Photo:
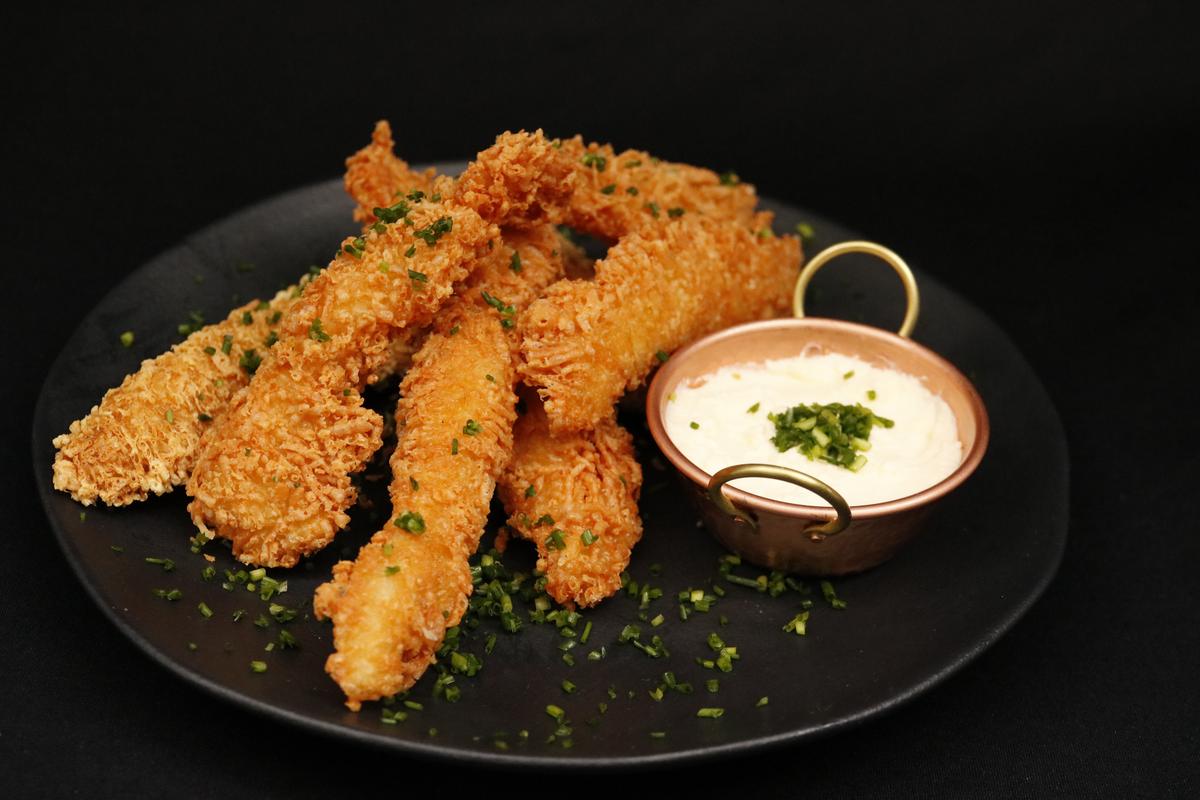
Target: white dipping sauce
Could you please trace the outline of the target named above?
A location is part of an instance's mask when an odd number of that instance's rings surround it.
[[[953,412],[942,398],[933,394],[916,377],[894,370],[880,368],[856,358],[835,353],[772,360],[761,363],[728,366],[679,386],[669,398],[664,416],[666,433],[685,457],[710,475],[727,466],[743,463],[766,463],[790,467],[817,477],[839,491],[851,506],[883,502],[909,496],[934,485],[952,473],[963,460]],[[894,420],[893,428],[872,427],[866,464],[857,472],[818,459],[811,461],[795,447],[781,453],[770,441],[776,430],[767,413],[779,413],[797,405],[836,403],[865,405],[878,416]],[[786,482],[763,478],[743,478],[729,484],[765,498],[807,505],[829,505],[810,491]],[[755,414],[747,410],[758,403]]]

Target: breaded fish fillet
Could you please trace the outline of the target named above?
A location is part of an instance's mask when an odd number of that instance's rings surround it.
[[[335,652],[327,660],[326,669],[347,695],[347,705],[356,711],[363,701],[382,698],[411,687],[433,661],[447,628],[457,624],[465,611],[472,588],[468,557],[476,548],[485,524],[496,480],[511,454],[515,401],[509,343],[497,315],[489,309],[466,303],[440,320],[403,380],[397,412],[398,444],[391,459],[393,522],[375,535],[353,563],[342,561],[334,567],[334,579],[318,588],[313,605],[316,615],[333,620]]]
[[[120,386],[110,390],[85,418],[72,423],[68,432],[53,439],[57,451],[53,467],[54,486],[87,506],[98,500],[116,507],[145,499],[151,493],[164,494],[185,481],[191,472],[202,433],[223,417],[232,397],[250,381],[251,367],[266,353],[283,318],[299,295],[300,284],[281,291],[268,303],[253,301],[231,312],[224,321],[201,328],[160,356],[143,361],[137,372],[127,376]]]
[[[538,130],[534,132],[502,133],[492,146],[480,152],[456,183],[454,190],[454,201],[475,209],[483,218],[505,227],[529,227],[545,223],[561,223],[575,185],[577,169],[572,159]]]
[[[559,151],[572,164],[575,176],[572,195],[566,207],[562,222],[580,231],[614,241],[632,231],[667,220],[682,213],[723,219],[748,227],[755,225],[756,192],[750,184],[742,183],[731,175],[720,176],[710,170],[686,164],[663,161],[641,151],[628,150],[618,153],[610,145],[593,143],[585,145],[581,136],[560,142]]]
[[[710,332],[739,323],[774,316],[787,308],[800,265],[799,241],[793,237],[759,236],[744,226],[707,217],[687,214],[664,225],[648,226],[621,239],[597,265],[594,281],[559,281],[521,315],[522,359],[520,371],[525,383],[539,391],[553,432],[588,430],[604,418],[624,391],[638,387],[657,362],[676,348]],[[769,225],[769,215],[761,215],[761,228]]]
[[[546,592],[563,605],[592,606],[620,590],[620,575],[629,563],[632,547],[640,540],[643,528],[636,504],[642,483],[642,471],[634,455],[632,437],[610,414],[589,431],[553,436],[544,413],[536,398],[527,398],[527,409],[514,428],[514,456],[498,482],[498,493],[509,516],[508,526],[538,546],[537,568],[547,576]]]
[[[354,219],[366,226],[377,221],[374,212],[377,207],[388,208],[408,192],[417,191],[432,195],[436,175],[433,169],[418,172],[411,169],[407,163],[395,155],[391,127],[385,119],[376,123],[370,143],[346,159],[346,170],[344,184],[346,191],[355,201]]]
[[[251,380],[249,367],[274,341],[269,337],[300,292],[296,289],[312,277],[307,275],[296,286],[279,292],[265,310],[257,300],[234,310],[225,321],[201,328],[168,352],[146,361],[118,387],[109,391],[87,417],[72,424],[68,433],[55,438],[54,486],[87,506],[98,500],[116,507],[144,499],[151,493],[162,495],[185,481],[191,472],[202,433],[222,418],[233,396]],[[354,218],[367,223],[376,222],[372,209],[394,204],[400,191],[433,191],[434,170],[416,172],[394,154],[391,130],[385,120],[376,124],[371,143],[346,160],[345,187],[358,206]],[[370,378],[371,383],[407,366],[415,349],[414,343],[397,336],[391,343],[391,353]]]
[[[685,213],[721,219],[748,227],[763,227],[755,212],[757,198],[752,186],[699,167],[663,161],[641,151],[627,150],[618,154],[610,145],[585,144],[580,136],[565,140],[548,140],[539,132],[503,133],[494,146],[479,154],[471,172],[457,183],[456,197],[493,221],[507,225],[527,225],[543,222],[564,223],[580,231],[614,241],[631,232]]]
[[[188,486],[192,519],[203,532],[232,540],[234,554],[244,562],[268,566],[289,566],[327,544],[348,519],[346,511],[357,497],[349,475],[362,469],[380,445],[381,418],[363,406],[359,391],[389,355],[389,341],[399,329],[427,325],[458,283],[495,247],[500,232],[469,209],[427,201],[411,206],[393,206],[394,222],[347,240],[338,256],[306,289],[283,324],[279,339],[246,391],[236,399],[223,421],[207,434]]]

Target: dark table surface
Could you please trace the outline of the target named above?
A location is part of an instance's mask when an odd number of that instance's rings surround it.
[[[188,233],[258,199],[336,175],[379,117],[392,119],[402,155],[415,162],[463,158],[506,128],[535,127],[646,149],[674,160],[735,169],[767,195],[820,212],[891,246],[983,309],[1009,333],[1044,381],[1065,423],[1072,464],[1070,540],[1058,577],[1024,620],[981,658],[921,699],[852,731],[808,745],[664,774],[683,785],[826,797],[1194,796],[1200,789],[1197,564],[1198,416],[1185,382],[1200,363],[1194,235],[1200,204],[1200,73],[1194,51],[1195,16],[1171,5],[1155,10],[1137,4],[845,9],[839,4],[730,4],[707,10],[612,3],[515,11],[489,7],[342,5],[337,12],[291,6],[259,11],[63,10],[55,5],[9,15],[1,34],[6,133],[4,418],[4,556],[0,560],[0,794],[7,796],[257,797],[345,794],[378,781],[387,789],[501,786],[490,773],[428,765],[286,728],[212,698],[176,679],[115,633],[63,562],[34,493],[28,426],[42,377],[80,317],[123,276]],[[613,775],[612,790],[638,785]]]

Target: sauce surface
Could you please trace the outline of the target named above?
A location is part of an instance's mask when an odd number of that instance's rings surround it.
[[[949,476],[963,460],[953,412],[942,398],[933,394],[916,377],[894,370],[880,368],[854,357],[831,353],[728,366],[680,385],[668,399],[664,416],[666,432],[685,457],[710,475],[727,466],[742,463],[767,463],[790,467],[817,477],[841,493],[851,506],[883,502],[915,494]],[[771,440],[776,428],[767,416],[801,404],[861,404],[895,423],[894,428],[873,427],[865,463],[857,473],[819,459],[810,460],[796,448],[780,453]],[[730,485],[762,497],[806,505],[829,505],[815,494],[789,483],[763,478],[733,480]]]

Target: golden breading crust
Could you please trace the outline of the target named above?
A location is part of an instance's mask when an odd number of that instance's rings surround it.
[[[245,392],[235,402],[222,422],[206,435],[188,487],[192,519],[203,532],[232,540],[234,554],[244,562],[268,566],[293,566],[301,556],[320,550],[348,521],[347,510],[356,498],[349,474],[361,470],[380,445],[381,417],[363,406],[359,391],[389,355],[389,341],[398,329],[427,325],[458,284],[483,257],[500,232],[468,209],[428,201],[415,205],[403,220],[346,240],[337,258],[306,289],[283,324],[279,340]]]
[[[202,433],[222,418],[232,397],[250,381],[249,365],[267,352],[269,338],[298,296],[298,286],[280,291],[264,309],[257,300],[232,311],[224,321],[203,327],[162,355],[145,361],[117,387],[109,391],[84,419],[73,422],[68,432],[53,439],[57,451],[53,467],[54,486],[87,506],[98,500],[116,507],[145,499],[151,493],[164,494],[185,481],[191,472]]]
[[[440,320],[403,381],[397,410],[398,444],[391,460],[393,521],[373,537],[353,563],[341,561],[334,568],[334,579],[318,588],[313,605],[316,615],[333,620],[335,652],[327,658],[326,669],[346,694],[348,707],[357,711],[363,701],[382,698],[410,688],[434,660],[447,628],[459,624],[472,589],[468,558],[476,548],[485,525],[496,480],[510,456],[515,415],[514,375],[506,336],[495,313],[467,304]]]
[[[559,281],[521,315],[522,357],[520,372],[526,384],[539,390],[553,432],[586,430],[605,418],[624,390],[637,388],[663,355],[707,333],[739,323],[774,316],[787,308],[800,264],[799,241],[793,237],[761,237],[740,225],[687,214],[667,224],[646,227],[621,239],[597,265],[594,281]]]
[[[574,229],[614,241],[637,229],[665,221],[681,211],[686,214],[708,216],[733,222],[748,227],[755,225],[756,194],[753,187],[728,176],[724,179],[710,170],[685,164],[662,161],[642,151],[626,150],[618,154],[610,145],[584,144],[581,136],[561,141],[558,151],[574,169],[573,193],[564,211],[563,221]]]
[[[406,162],[395,155],[392,134],[389,123],[384,119],[375,124],[371,142],[346,160],[345,189],[357,204],[353,214],[355,220],[366,225],[376,222],[374,208],[392,206],[399,198],[397,192],[407,193],[415,190],[432,194],[436,172],[432,168],[421,172],[412,171]]]
[[[478,154],[459,179],[454,190],[456,202],[472,207],[484,218],[504,227],[528,227],[544,223],[560,223],[572,191],[576,175],[575,164],[537,130],[533,133],[522,132],[501,134],[494,145]]]
[[[539,556],[536,568],[547,576],[546,591],[560,604],[590,607],[620,590],[622,572],[629,563],[632,547],[641,539],[642,525],[637,506],[643,475],[633,452],[632,437],[609,415],[590,431],[552,436],[545,415],[536,399],[528,398],[528,408],[515,425],[513,457],[498,483],[498,493],[504,504],[510,528],[536,544]]]

